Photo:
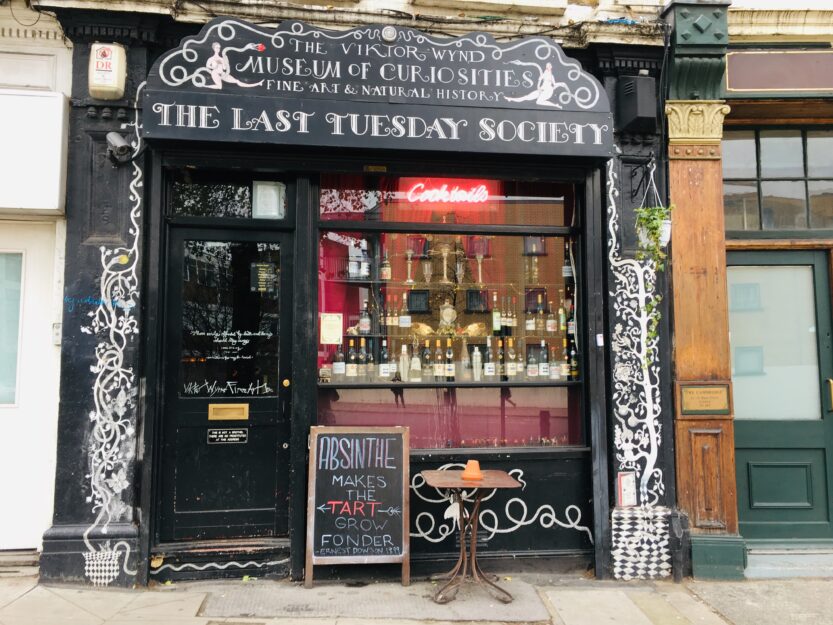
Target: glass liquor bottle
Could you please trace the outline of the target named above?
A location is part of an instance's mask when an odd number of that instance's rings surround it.
[[[357,377],[361,379],[366,379],[367,375],[367,356],[366,343],[364,338],[361,338],[357,362]]]
[[[389,362],[389,354],[386,339],[382,339],[382,344],[379,357],[378,372],[378,378],[381,380],[387,380],[391,375],[391,368]]]
[[[579,373],[578,354],[574,343],[571,347],[569,356],[570,360],[569,371],[569,380],[579,380]]]
[[[345,356],[341,344],[339,344],[333,358],[333,379],[341,379],[345,377],[346,369]]]
[[[398,368],[398,363],[396,347],[396,342],[392,338],[390,348],[388,351],[389,357],[389,367],[391,380],[396,380],[400,379]]]
[[[413,349],[409,365],[409,380],[413,382],[422,382],[422,365],[418,347],[415,345]]]
[[[510,318],[508,306],[507,302],[508,298],[504,295],[502,298],[502,302],[500,313],[501,329],[501,333],[505,335],[509,327],[509,322]]]
[[[371,260],[368,251],[368,244],[366,239],[362,239],[360,243],[360,250],[361,250],[359,263],[359,278],[363,280],[369,279],[371,275]]]
[[[399,364],[398,373],[399,377],[402,382],[409,382],[410,364],[410,356],[409,356],[407,344],[403,342],[401,346],[401,352],[399,358]]]
[[[564,258],[562,268],[562,277],[566,279],[572,279],[574,274],[571,260],[570,253],[569,241],[565,239],[564,246]]]
[[[387,248],[384,253],[383,261],[380,266],[379,277],[380,281],[390,281],[392,277],[392,269],[388,254]]]
[[[553,301],[548,301],[548,313],[546,319],[546,333],[550,336],[554,336],[557,332],[558,328],[558,324],[553,305]]]
[[[494,291],[492,301],[492,331],[495,333],[500,333],[501,329],[501,313],[498,305],[497,292],[498,291]]]
[[[550,350],[549,369],[549,376],[550,380],[556,380],[556,381],[561,379],[561,371],[560,364],[557,359],[557,349],[554,345]]]
[[[542,339],[540,343],[540,349],[538,369],[539,377],[542,378],[549,378],[550,370],[548,351],[548,347],[545,340]]]
[[[525,310],[525,321],[524,328],[527,333],[534,333],[535,329],[535,314],[533,310]]]
[[[433,365],[431,357],[430,342],[427,338],[424,342],[424,347],[422,353],[422,377],[423,381],[430,381],[433,376]]]
[[[472,363],[468,348],[467,340],[464,336],[462,343],[461,354],[461,370],[460,375],[463,380],[470,380],[471,378]]]
[[[483,374],[486,379],[494,379],[496,372],[496,365],[491,345],[491,337],[486,336],[486,345],[483,357]]]
[[[445,366],[445,378],[447,382],[455,382],[455,368],[454,355],[452,347],[452,340],[449,338],[446,339]]]
[[[358,333],[365,336],[371,334],[371,329],[372,321],[368,305],[368,300],[364,300],[364,306],[359,316]]]
[[[367,339],[367,344],[366,375],[368,380],[370,380],[375,376],[376,372],[376,366],[373,347],[372,339]]]
[[[567,334],[570,338],[571,341],[575,341],[576,326],[575,313],[575,306],[570,306],[569,315],[567,322]]]
[[[567,339],[565,334],[563,341],[563,348],[562,357],[559,363],[559,369],[560,377],[565,380],[570,380],[570,365],[569,363],[570,359]]]
[[[511,302],[512,300],[512,306],[510,312],[510,324],[509,324],[511,328],[516,328],[518,324],[517,313],[517,302],[516,297],[513,296]]]
[[[566,313],[564,299],[563,295],[563,291],[559,291],[560,299],[560,303],[558,311],[558,326],[560,332],[566,332]]]
[[[411,317],[408,310],[407,301],[407,293],[403,292],[402,297],[402,303],[401,308],[399,313],[398,324],[399,328],[407,328],[411,327]]]
[[[537,303],[535,321],[535,330],[538,335],[543,335],[545,328],[545,323],[544,308],[542,296],[539,292],[537,299]]]
[[[537,379],[539,371],[537,359],[535,355],[535,349],[533,345],[528,345],[527,350],[526,373],[528,379]]]
[[[506,340],[508,344],[506,352],[506,375],[510,380],[514,380],[517,376],[517,370],[516,353],[514,347],[514,339],[510,337]]]
[[[496,358],[496,362],[497,374],[501,380],[506,380],[506,368],[503,339],[498,339],[498,344]]]
[[[445,359],[444,352],[441,347],[441,340],[436,338],[436,346],[433,357],[433,372],[435,381],[442,381],[445,376]]]
[[[354,380],[358,377],[358,359],[355,347],[354,339],[350,339],[349,343],[346,366],[345,369],[345,376]]]

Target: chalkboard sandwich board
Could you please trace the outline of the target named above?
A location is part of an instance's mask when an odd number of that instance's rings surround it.
[[[409,430],[405,427],[330,427],[316,426],[311,428],[309,457],[305,586],[311,588],[313,580],[313,566],[318,564],[381,563],[402,563],[402,585],[409,585],[410,561],[408,524],[409,514]]]

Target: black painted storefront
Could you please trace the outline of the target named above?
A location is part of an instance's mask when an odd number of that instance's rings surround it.
[[[608,316],[604,185],[606,160],[614,155],[613,124],[607,97],[615,82],[600,83],[548,39],[496,43],[488,35],[469,35],[452,44],[405,28],[364,27],[349,32],[321,31],[299,22],[285,22],[276,30],[218,18],[175,48],[168,40],[146,45],[132,37],[130,85],[140,107],[75,106],[72,126],[91,138],[70,155],[77,176],[69,193],[76,206],[91,198],[120,216],[113,226],[96,214],[71,221],[68,245],[83,251],[68,267],[68,290],[98,289],[100,282],[116,285],[115,303],[85,317],[66,315],[61,428],[83,423],[86,431],[60,440],[55,523],[44,539],[43,578],[126,585],[170,578],[240,576],[239,563],[256,562],[251,574],[303,576],[307,435],[318,411],[316,276],[320,174],[343,173],[556,181],[573,186],[578,220],[574,229],[519,225],[443,228],[426,224],[395,224],[394,231],[575,235],[580,296],[584,445],[552,448],[447,449],[416,451],[411,455],[411,473],[477,457],[484,465],[524,472],[523,511],[499,494],[492,502],[504,522],[480,551],[486,556],[547,556],[586,559],[602,578],[610,575],[610,439],[607,350],[597,337],[607,335]],[[181,310],[182,243],[192,241],[271,242],[281,247],[280,357],[284,380],[273,400],[261,400],[262,423],[278,451],[267,463],[253,451],[251,468],[264,467],[274,478],[259,486],[264,504],[241,515],[222,510],[181,533],[170,518],[176,496],[170,480],[191,470],[191,479],[223,480],[221,465],[181,453],[213,424],[193,415],[176,424],[175,374]],[[438,98],[409,89],[415,71],[430,75],[430,63],[416,56],[434,48],[459,49],[463,54],[450,65],[469,72],[480,61],[491,74],[468,74],[468,80],[510,80],[504,71],[554,62],[553,72],[568,92],[596,95],[596,103],[569,97],[556,106],[500,98],[470,106],[456,92]],[[281,220],[172,215],[172,181],[182,171],[223,173],[242,180],[282,180],[287,188],[287,215]],[[308,94],[313,79],[285,85],[289,95],[219,79],[219,89],[206,62],[218,41],[240,56],[230,71],[243,84],[258,83],[258,59],[291,45],[300,59],[330,56],[359,76],[344,76],[329,93]],[[113,169],[106,160],[104,136],[114,119],[142,124],[135,146],[145,148],[135,162]],[[366,56],[402,44],[407,80],[380,81],[391,89],[356,92],[387,60]],[[435,542],[412,537],[413,560],[446,558],[456,550],[453,536]],[[441,523],[444,509],[411,493],[411,527],[422,512]],[[73,361],[115,371],[115,378],[93,372],[92,382]],[[224,488],[205,484],[191,493],[219,498]],[[655,137],[649,133],[630,150],[647,154]],[[92,152],[98,170],[91,176],[83,169]],[[182,69],[164,74],[178,58]],[[390,224],[365,225],[369,230],[389,228]],[[238,424],[224,421],[217,426],[232,430]],[[357,120],[369,130],[359,137]],[[194,471],[201,461],[212,471]],[[146,63],[161,52],[151,70]],[[273,512],[268,500],[276,492]]]

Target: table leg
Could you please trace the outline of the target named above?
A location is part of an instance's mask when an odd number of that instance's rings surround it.
[[[434,594],[434,601],[441,604],[447,603],[455,598],[460,585],[463,583],[468,572],[468,556],[466,546],[466,532],[471,521],[466,519],[462,490],[454,490],[454,496],[459,507],[460,553],[456,565],[449,571],[445,573],[431,576],[430,579],[435,580],[450,580]]]
[[[479,510],[482,498],[482,492],[478,490],[472,512],[471,523],[470,556],[472,575],[473,580],[481,585],[498,600],[504,603],[512,602],[513,598],[511,594],[498,586],[487,575],[482,572],[477,561],[477,535],[479,515]]]

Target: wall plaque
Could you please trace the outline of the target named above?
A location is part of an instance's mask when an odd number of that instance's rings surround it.
[[[730,414],[729,383],[720,383],[718,384],[680,384],[680,406],[682,415],[713,415]]]
[[[436,37],[406,27],[367,25],[348,31],[324,30],[290,19],[273,28],[230,18],[216,18],[205,25],[197,36],[184,38],[179,46],[161,56],[149,74],[144,96],[142,134],[149,138],[370,148],[585,156],[609,159],[613,152],[613,125],[608,98],[600,83],[550,38],[534,37],[501,43],[483,32],[455,38]]]

